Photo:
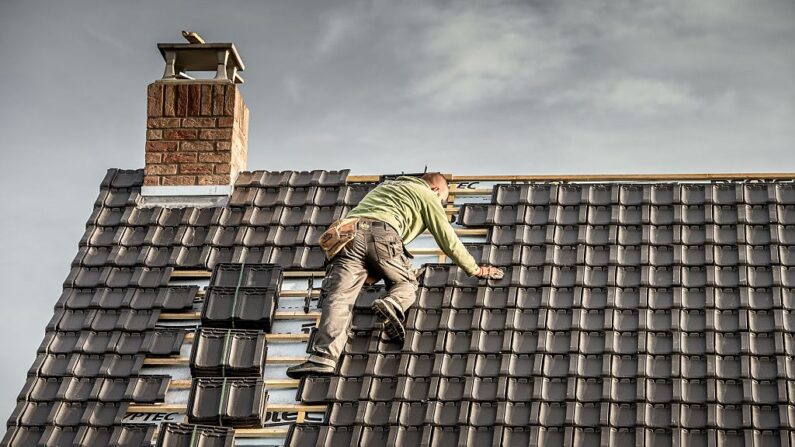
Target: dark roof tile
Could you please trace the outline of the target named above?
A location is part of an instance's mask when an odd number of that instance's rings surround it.
[[[319,438],[320,427],[318,424],[300,423],[293,424],[291,423],[285,443],[285,447],[294,447],[316,445]]]
[[[296,400],[307,405],[328,403],[331,399],[330,393],[332,380],[330,377],[314,376],[309,376],[302,380],[301,381],[298,388]]]
[[[258,207],[273,207],[281,205],[285,205],[285,201],[291,188],[270,187],[265,188],[257,188],[252,204]]]
[[[109,186],[115,188],[123,188],[140,187],[143,183],[144,169],[137,169],[135,170],[116,170],[110,182]]]
[[[287,178],[287,185],[293,187],[299,187],[317,184],[323,174],[323,171],[300,171],[286,172],[279,176],[271,176],[280,179],[279,183],[268,179],[267,178],[263,179],[263,185],[274,185],[285,186],[282,179]]]
[[[317,206],[329,206],[342,205],[344,202],[346,192],[346,188],[343,186],[326,186],[322,187],[318,187],[311,203]]]
[[[207,293],[201,316],[203,325],[213,327],[227,327],[231,326],[244,328],[270,330],[275,310],[278,305],[276,290],[268,288],[223,288],[213,287]]]
[[[156,223],[159,213],[159,209],[150,207],[149,208],[137,207],[127,207],[124,212],[123,216],[121,218],[120,223],[126,226],[148,226]]]
[[[331,447],[329,446],[342,445],[351,445],[353,436],[353,427],[347,426],[349,427],[344,426],[336,427],[324,425],[321,429],[319,436],[319,439],[323,440],[321,445]]]
[[[209,256],[210,256],[210,249],[206,247],[175,247],[171,252],[168,264],[187,269],[195,269],[202,270],[207,268]]]
[[[301,207],[309,205],[312,205],[317,191],[317,187],[292,187],[287,190],[283,200],[283,205],[291,207]]]
[[[328,226],[335,220],[336,220],[346,215],[351,207],[339,206],[334,207],[330,206],[319,206],[308,209],[306,219],[308,219],[308,223],[312,225],[317,225]]]
[[[18,396],[17,400],[20,401],[29,400],[27,401],[43,402],[52,401],[56,399],[59,390],[62,385],[62,378],[47,378],[34,376],[28,378],[23,388]]]
[[[95,390],[95,386],[98,380],[94,378],[80,377],[65,377],[56,379],[61,381],[61,386],[57,394],[57,400],[80,402],[85,402],[96,398]]]
[[[230,263],[235,261],[235,249],[228,247],[211,247],[207,259],[207,267],[212,268],[216,265],[222,263]]]
[[[145,244],[146,238],[149,231],[149,227],[143,226],[132,226],[128,227],[120,227],[116,233],[110,235],[112,239],[106,243],[104,238],[98,241],[94,239],[95,234],[92,232],[88,241],[89,244],[94,245],[100,245],[99,242],[103,242],[101,245],[105,245],[116,244],[123,246],[130,247],[140,246]],[[97,227],[99,230],[101,227]]]
[[[187,411],[189,420],[193,423],[209,423],[235,427],[262,426],[267,396],[264,390],[262,380],[258,378],[194,378],[192,386]]]
[[[357,205],[366,194],[373,189],[376,185],[372,183],[350,183],[344,188],[345,194],[343,200],[343,204],[346,205],[353,206]]]
[[[257,207],[253,206],[246,209],[241,222],[247,226],[252,226],[256,227],[261,226],[263,227],[278,223],[283,207]]]
[[[267,352],[264,333],[260,331],[250,330],[200,328],[194,338],[190,361],[191,370],[193,377],[249,376],[261,376],[263,370]]]
[[[297,173],[290,171],[259,171],[258,186],[273,187],[290,186],[290,181]],[[306,174],[307,173],[303,173],[305,178]]]
[[[279,206],[277,210],[274,213],[274,219],[273,223],[281,226],[282,227],[294,227],[306,224],[311,223],[311,219],[317,207],[289,206]],[[271,239],[268,243],[273,243]]]
[[[191,447],[195,445],[199,445],[209,447],[232,447],[234,438],[234,430],[230,428],[204,425],[165,423],[161,427],[157,441],[155,446],[162,447]]]
[[[138,192],[130,188],[111,188],[101,193],[96,205],[100,205],[109,208],[123,208],[130,205],[134,205],[139,196]]]

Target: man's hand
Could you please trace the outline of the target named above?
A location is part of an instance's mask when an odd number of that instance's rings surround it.
[[[489,266],[480,266],[477,272],[473,275],[479,278],[498,279],[502,279],[504,275],[504,271],[500,268]]]

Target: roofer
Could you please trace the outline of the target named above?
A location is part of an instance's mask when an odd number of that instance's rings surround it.
[[[383,279],[387,289],[387,295],[374,301],[372,309],[383,322],[385,335],[392,340],[402,341],[405,336],[404,320],[406,311],[415,301],[418,285],[405,244],[413,240],[427,228],[443,252],[470,276],[500,278],[504,275],[501,269],[479,265],[462,244],[449,222],[445,210],[449,191],[446,179],[439,173],[426,173],[421,178],[405,176],[383,182],[366,195],[346,217],[333,223],[320,239],[320,245],[329,260],[322,288],[325,297],[318,328],[312,344],[308,349],[311,355],[305,363],[288,368],[287,375],[295,379],[308,375],[329,375],[334,373],[336,364],[347,341],[354,303],[364,283]]]

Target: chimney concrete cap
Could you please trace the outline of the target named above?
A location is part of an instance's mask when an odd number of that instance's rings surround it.
[[[163,57],[166,65],[162,81],[196,80],[186,72],[197,71],[216,71],[214,80],[222,82],[243,83],[244,81],[239,72],[245,68],[242,60],[233,43],[158,43],[157,46]]]

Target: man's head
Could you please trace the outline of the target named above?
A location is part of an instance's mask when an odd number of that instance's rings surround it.
[[[446,206],[449,193],[449,187],[446,179],[440,172],[431,172],[423,174],[422,178],[437,195],[444,208]]]

